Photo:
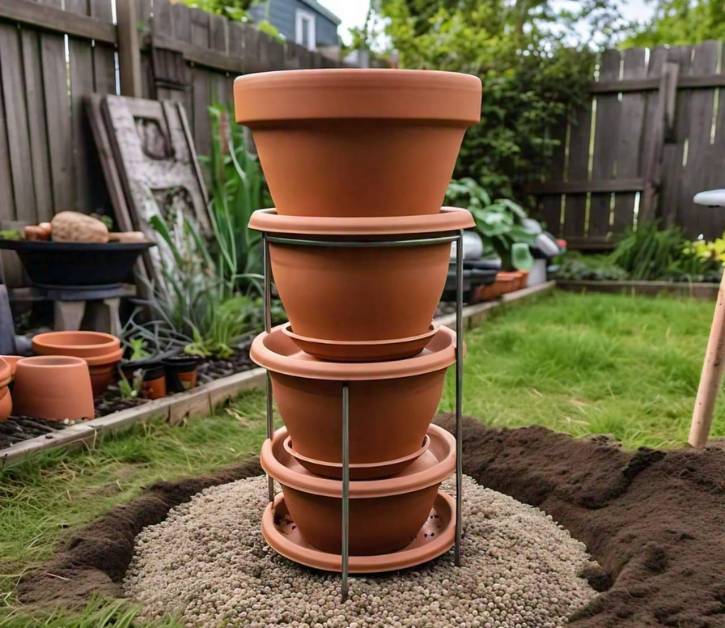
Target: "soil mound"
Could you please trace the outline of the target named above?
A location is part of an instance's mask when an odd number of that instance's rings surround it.
[[[725,451],[719,449],[660,451],[642,449],[634,453],[623,452],[614,441],[601,437],[582,441],[538,427],[509,430],[492,430],[469,418],[464,423],[464,471],[485,486],[541,508],[584,544],[603,570],[588,574],[591,584],[604,592],[571,618],[575,626],[678,626],[725,627]],[[452,416],[440,419],[440,423],[452,430]]]

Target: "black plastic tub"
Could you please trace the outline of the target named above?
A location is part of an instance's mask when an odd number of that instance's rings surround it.
[[[89,289],[98,288],[115,288],[129,279],[134,263],[140,254],[156,244],[152,242],[126,243],[86,243],[14,240],[0,240],[0,249],[12,250],[17,252],[23,265],[33,284],[43,288]]]

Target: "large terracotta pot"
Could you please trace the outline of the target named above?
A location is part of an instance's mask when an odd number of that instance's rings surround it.
[[[118,338],[110,334],[91,331],[59,331],[39,334],[32,338],[33,351],[40,355],[65,355],[83,358],[87,363],[89,367],[94,396],[101,395],[116,378],[117,366],[122,356],[122,349]]]
[[[38,356],[20,359],[17,363],[13,394],[16,415],[28,416],[53,420],[93,418],[95,413],[89,368],[85,361],[81,358],[66,356]]]
[[[376,555],[398,551],[411,543],[430,514],[440,483],[453,472],[455,464],[455,440],[448,432],[437,426],[431,426],[429,430],[431,441],[429,449],[413,463],[396,476],[380,480],[350,482],[350,553],[356,555]],[[260,460],[265,471],[280,483],[288,511],[303,537],[315,547],[325,552],[339,553],[341,545],[341,481],[317,477],[299,464],[297,460],[286,451],[283,445],[288,430],[281,428],[263,445]]]
[[[270,191],[279,212],[286,215],[329,216],[394,216],[437,213],[450,179],[465,129],[479,121],[481,108],[481,81],[475,76],[435,71],[375,69],[328,69],[259,73],[237,77],[234,86],[236,120],[252,128],[255,142]]]
[[[274,397],[283,420],[288,429],[295,451],[308,458],[335,464],[341,462],[341,432],[342,380],[349,383],[350,421],[350,462],[354,464],[374,464],[403,458],[419,450],[436,410],[442,393],[446,370],[455,360],[455,333],[447,328],[440,328],[424,350],[417,356],[404,360],[370,363],[334,363],[317,360],[298,349],[294,342],[277,327],[256,337],[249,352],[252,360],[270,371]]]
[[[389,360],[416,355],[427,342],[432,318],[444,287],[449,264],[450,242],[446,241],[415,246],[395,247],[384,245],[391,238],[421,238],[432,235],[442,236],[473,225],[472,216],[466,209],[445,208],[434,215],[381,219],[311,218],[282,216],[266,210],[254,213],[249,227],[270,233],[270,260],[275,283],[291,324],[288,334],[305,350],[322,359],[346,361]],[[334,233],[338,240],[353,237],[380,238],[380,246],[362,248],[276,243],[273,236],[315,235],[328,237]]]

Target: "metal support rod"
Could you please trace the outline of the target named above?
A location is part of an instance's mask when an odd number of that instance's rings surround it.
[[[350,463],[349,458],[349,384],[345,381],[342,385],[342,504],[341,527],[341,599],[344,604],[348,597],[349,546],[349,467]]]
[[[464,342],[462,318],[463,298],[463,231],[461,230],[456,241],[456,349],[455,372],[455,427],[456,449],[456,508],[455,531],[455,543],[454,558],[456,566],[461,566],[462,509],[462,420],[463,352]]]
[[[264,292],[263,296],[264,310],[264,325],[266,334],[271,331],[271,277],[272,277],[269,253],[269,243],[266,234],[262,234],[263,246],[263,281]],[[273,401],[273,397],[270,373],[266,371],[266,435],[268,439],[272,439],[274,428]],[[275,490],[273,477],[268,474],[268,497],[270,502],[274,501]]]

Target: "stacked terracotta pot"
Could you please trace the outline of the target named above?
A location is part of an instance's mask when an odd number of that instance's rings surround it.
[[[431,322],[446,279],[450,242],[441,237],[474,225],[467,210],[440,207],[466,127],[480,120],[481,85],[477,77],[441,72],[384,70],[308,70],[243,76],[235,82],[236,120],[251,127],[276,209],[255,212],[249,227],[267,233],[273,279],[290,322],[254,339],[251,357],[270,372],[273,395],[284,424],[262,447],[261,464],[283,489],[265,513],[262,528],[268,543],[278,552],[298,562],[322,569],[341,569],[342,387],[349,389],[350,533],[350,572],[384,571],[421,563],[447,551],[454,542],[454,501],[438,487],[455,469],[455,439],[431,423],[443,390],[446,370],[455,360],[455,333]]]

